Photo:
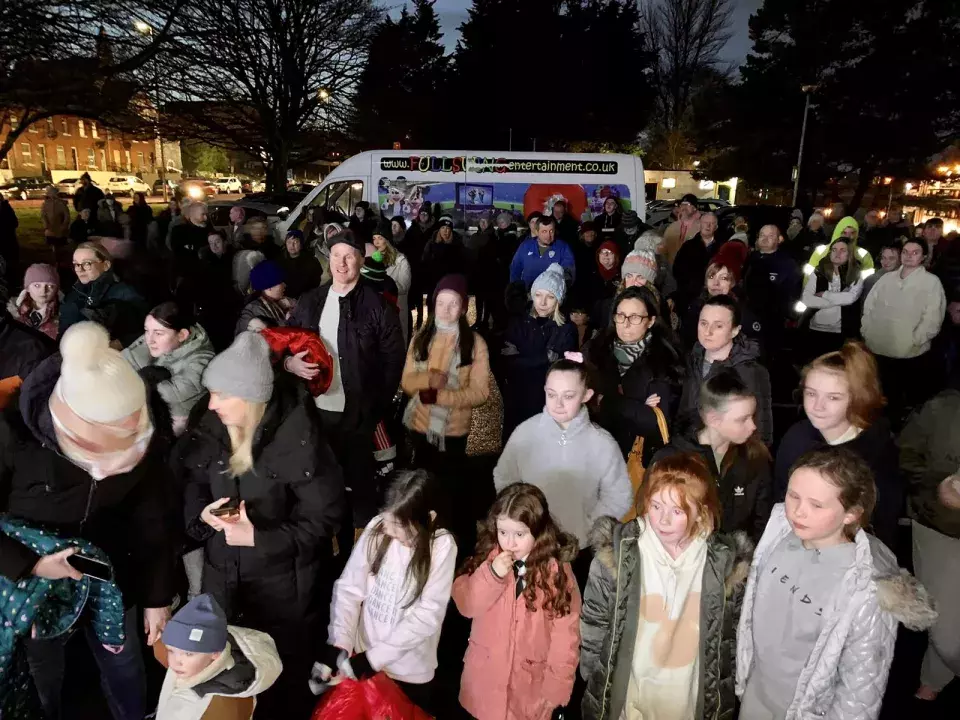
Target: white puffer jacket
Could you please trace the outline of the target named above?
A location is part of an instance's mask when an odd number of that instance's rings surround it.
[[[795,694],[784,720],[875,720],[879,714],[894,650],[898,621],[912,630],[924,630],[932,625],[937,615],[927,591],[905,570],[899,569],[893,553],[878,540],[861,530],[856,535],[855,565],[842,577],[836,604],[828,616],[825,612],[821,633],[799,678]],[[737,639],[736,695],[742,698],[753,663],[753,613],[758,577],[771,553],[785,536],[792,532],[782,503],[775,506],[753,558],[744,598]]]

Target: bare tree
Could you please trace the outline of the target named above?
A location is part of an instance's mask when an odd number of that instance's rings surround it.
[[[720,52],[731,36],[730,27],[735,0],[648,0],[642,10],[642,22],[645,38],[655,56],[653,80],[657,108],[654,119],[664,137],[675,137],[686,128],[696,91],[707,72],[714,78],[720,65]]]
[[[289,165],[321,157],[346,126],[357,82],[364,67],[370,37],[380,13],[371,0],[192,0],[181,12],[173,26],[170,51],[160,56],[159,81],[166,99],[163,116],[183,136],[262,159],[270,188],[283,187]]]
[[[71,114],[127,129],[141,126],[144,122],[145,103],[133,73],[153,60],[164,45],[172,21],[187,0],[140,0],[136,8],[118,0],[0,0],[0,124],[6,120],[11,128],[0,144],[0,160],[5,158],[19,137],[32,124],[59,114]],[[157,30],[148,36],[137,31],[147,17]]]

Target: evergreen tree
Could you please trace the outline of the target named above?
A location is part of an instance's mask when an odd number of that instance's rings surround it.
[[[466,111],[448,129],[453,131],[448,144],[484,149],[507,150],[511,132],[514,149],[531,149],[535,137],[537,150],[566,149],[573,146],[610,148],[633,144],[644,127],[651,108],[647,75],[652,58],[645,48],[635,0],[474,0],[467,21],[461,25],[461,35],[454,61],[455,70],[448,93],[466,100]]]
[[[433,7],[435,0],[414,0],[412,14],[405,6],[396,22],[386,14],[374,33],[367,64],[359,81],[352,124],[356,140],[362,148],[389,148],[396,141],[404,147],[437,147],[439,142],[438,129],[447,120],[442,114],[441,94],[449,68],[449,59],[445,54],[437,15]]]
[[[796,159],[805,99],[803,86],[814,86],[801,173],[801,188],[813,192],[830,178],[855,170],[860,181],[851,204],[856,209],[873,178],[878,174],[901,175],[912,173],[957,134],[957,46],[950,38],[956,37],[960,18],[959,4],[925,0],[891,0],[878,4],[862,0],[767,0],[749,22],[753,49],[741,70],[742,81],[727,98],[726,109],[703,137],[706,144],[719,152],[705,170],[718,175],[735,174],[757,183],[787,185]]]

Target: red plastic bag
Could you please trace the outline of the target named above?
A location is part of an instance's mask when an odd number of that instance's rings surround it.
[[[345,679],[338,685],[327,692],[317,705],[312,716],[312,720],[430,720],[431,716],[412,703],[395,683],[382,672],[369,679],[361,681]]]

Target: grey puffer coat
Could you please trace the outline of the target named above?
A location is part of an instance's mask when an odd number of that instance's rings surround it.
[[[596,553],[584,593],[581,620],[582,641],[580,671],[587,684],[582,706],[583,720],[620,720],[626,700],[638,628],[641,594],[639,537],[641,533],[641,519],[622,524],[606,516],[596,521],[590,539]],[[736,659],[735,638],[741,603],[753,547],[743,532],[730,536],[714,533],[707,541],[707,557],[701,593],[699,670],[700,674],[696,720],[732,720],[734,713],[734,670]]]
[[[835,606],[824,617],[821,633],[799,678],[795,694],[783,720],[806,720],[823,717],[832,720],[875,720],[879,714],[894,650],[898,621],[912,630],[924,630],[932,625],[937,615],[927,591],[905,570],[899,569],[894,555],[880,541],[861,530],[855,537],[856,550],[854,566],[845,573],[837,592]],[[736,645],[736,695],[742,697],[752,668],[754,651],[753,634],[753,613],[758,577],[771,553],[792,530],[785,515],[785,505],[775,505],[766,529],[756,549],[745,592]]]
[[[161,381],[157,386],[157,391],[170,408],[172,417],[187,417],[197,402],[206,392],[202,382],[203,372],[216,353],[205,330],[199,325],[192,325],[188,339],[176,349],[157,358],[152,357],[143,335],[123,351],[123,355],[137,371],[149,366],[165,367],[171,374],[170,380]]]

